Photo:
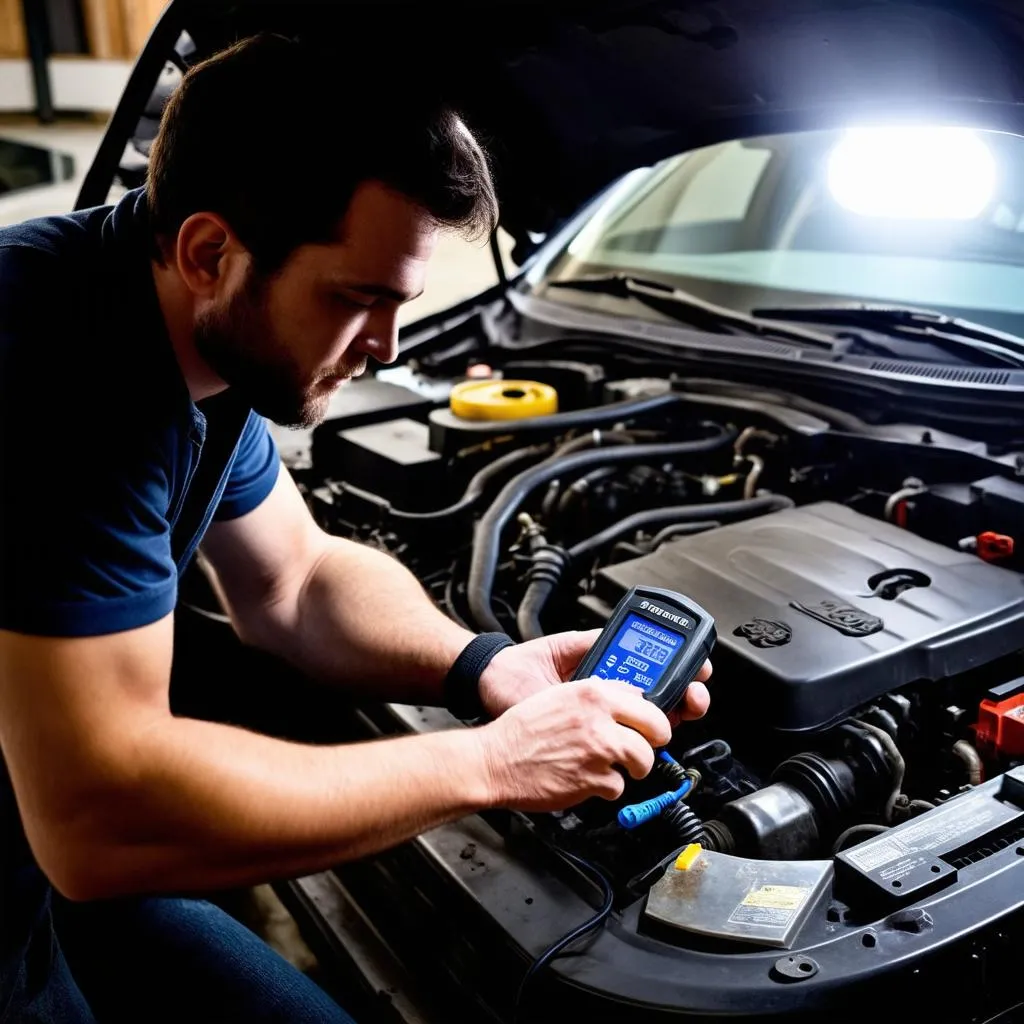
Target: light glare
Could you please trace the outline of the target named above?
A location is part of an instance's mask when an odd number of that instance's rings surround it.
[[[850,129],[833,150],[828,161],[828,186],[836,201],[851,212],[872,217],[967,220],[977,217],[990,202],[996,187],[996,162],[989,148],[977,134],[969,129],[948,127],[887,127]]]

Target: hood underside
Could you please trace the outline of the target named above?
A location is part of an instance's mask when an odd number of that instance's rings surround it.
[[[112,128],[129,137],[151,96],[153,80],[146,84],[146,72],[159,70],[184,28],[196,46],[190,63],[253,31],[272,30],[305,37],[337,50],[339,62],[354,46],[381,52],[382,88],[438,89],[448,96],[486,140],[494,162],[505,227],[516,237],[548,231],[621,173],[689,148],[718,141],[778,131],[904,120],[963,124],[1024,134],[1024,8],[1015,0],[619,0],[553,4],[494,2],[482,4],[290,0],[172,0],[140,59]],[[310,143],[329,152],[331,126],[324,125],[325,137]]]

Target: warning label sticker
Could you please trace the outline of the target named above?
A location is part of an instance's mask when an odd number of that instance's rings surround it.
[[[920,822],[901,829],[894,835],[887,835],[863,844],[844,854],[847,859],[862,871],[869,872],[896,861],[913,858],[915,854],[935,851],[941,848],[954,849],[961,837],[991,829],[1020,813],[1011,806],[997,802],[983,793],[975,797],[966,797],[956,800],[946,809],[923,816]]]
[[[888,865],[880,871],[879,878],[884,882],[898,881],[918,869],[926,865],[929,859],[923,856],[908,858]]]
[[[756,924],[780,927],[786,926],[801,907],[811,891],[809,887],[782,885],[764,885],[749,891],[727,920],[735,924]]]

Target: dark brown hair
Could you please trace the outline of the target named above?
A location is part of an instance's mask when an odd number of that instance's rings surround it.
[[[386,69],[360,67],[358,58],[329,58],[301,43],[266,33],[241,41],[189,69],[165,106],[158,135],[151,149],[147,181],[147,197],[157,259],[188,216],[203,210],[222,215],[250,252],[259,271],[270,272],[280,267],[298,245],[331,240],[359,182],[376,179],[422,205],[439,224],[480,238],[497,223],[497,201],[486,155],[457,112],[435,97],[404,92],[387,79]]]

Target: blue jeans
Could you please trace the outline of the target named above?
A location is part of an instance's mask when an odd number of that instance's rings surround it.
[[[353,1024],[352,1019],[317,985],[236,920],[207,901],[178,898],[146,898],[73,905],[54,894],[53,917],[58,945],[49,993],[38,1014],[14,1019],[78,1024],[218,1024]]]
[[[174,898],[139,898],[74,905],[52,893],[52,930],[49,918],[39,921],[29,955],[22,960],[14,977],[4,977],[10,950],[0,946],[0,1024],[302,1024],[352,1024],[352,1020],[326,993],[228,914],[206,901]],[[259,732],[305,742],[342,742],[339,723],[347,705],[342,695],[290,673],[254,649],[242,647],[231,631],[181,607],[175,614],[175,657],[171,693],[175,713],[245,726]],[[0,942],[3,938],[4,897],[0,892]]]

